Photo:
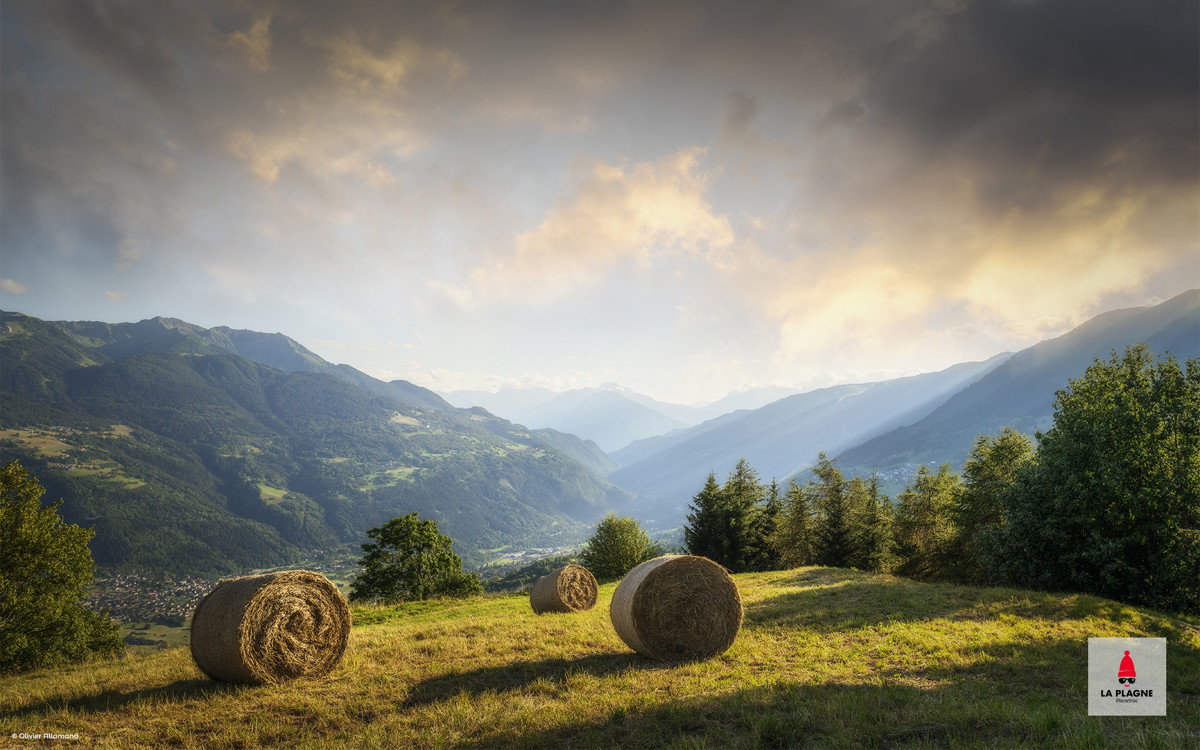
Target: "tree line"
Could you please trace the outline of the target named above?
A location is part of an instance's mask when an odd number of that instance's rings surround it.
[[[1008,428],[996,435],[978,437],[960,474],[944,464],[935,469],[922,465],[896,499],[882,493],[876,476],[846,478],[833,459],[821,453],[806,482],[793,479],[782,490],[775,480],[765,484],[744,458],[720,485],[712,472],[692,501],[683,534],[687,553],[711,558],[735,573],[815,565],[846,567],[978,585],[1007,585],[1087,593],[1179,612],[1200,612],[1200,360],[1190,359],[1182,369],[1173,357],[1157,359],[1144,345],[1135,345],[1104,363],[1098,360],[1056,396],[1053,427],[1033,440]]]

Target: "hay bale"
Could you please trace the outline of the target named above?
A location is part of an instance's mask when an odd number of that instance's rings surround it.
[[[196,665],[209,677],[221,681],[257,684],[282,682],[297,677],[315,677],[327,674],[338,664],[347,646],[351,622],[349,606],[334,584],[317,572],[296,570],[222,580],[200,603],[193,614],[191,630],[191,652]]]
[[[531,605],[535,613],[540,614],[548,612],[573,612],[589,610],[596,604],[598,593],[598,584],[591,572],[579,565],[571,564],[539,578],[533,585],[530,596]]]
[[[707,658],[721,654],[732,645],[741,627],[743,612],[742,600],[736,584],[723,567],[703,556],[667,555],[642,563],[631,570],[616,587],[610,607],[610,618],[617,633],[629,647],[646,656],[663,660]]]

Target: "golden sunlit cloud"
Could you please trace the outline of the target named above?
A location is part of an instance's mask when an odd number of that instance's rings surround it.
[[[535,303],[546,303],[579,288],[595,284],[620,263],[631,262],[634,268],[646,269],[659,260],[682,253],[700,253],[727,248],[735,241],[728,217],[715,213],[707,194],[714,175],[698,166],[704,149],[688,148],[653,162],[643,162],[628,166],[614,166],[597,159],[577,175],[571,193],[548,210],[539,226],[514,238],[514,251],[472,271],[470,290],[436,286],[437,290],[460,305],[489,298],[520,299]]]

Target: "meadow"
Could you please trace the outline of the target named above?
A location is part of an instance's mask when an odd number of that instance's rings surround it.
[[[97,747],[264,748],[531,748],[1072,747],[1200,747],[1200,619],[1163,614],[1094,597],[932,584],[850,570],[809,567],[789,571],[735,575],[745,603],[745,625],[731,650],[712,660],[669,664],[647,660],[626,648],[608,622],[608,605],[616,584],[602,585],[598,605],[586,613],[536,616],[523,594],[409,603],[393,607],[355,607],[350,646],[344,660],[328,677],[273,686],[234,686],[205,679],[183,647],[0,679],[0,737],[18,748],[38,744],[10,736],[52,733],[80,738],[45,742]],[[1146,635],[1167,638],[1168,715],[1164,717],[1088,717],[1087,712],[1087,638]]]

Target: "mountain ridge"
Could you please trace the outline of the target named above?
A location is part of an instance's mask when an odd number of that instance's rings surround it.
[[[1157,355],[1171,354],[1182,359],[1200,356],[1200,290],[1191,290],[1153,306],[1118,309],[1095,316],[1065,334],[1040,342],[1015,354],[993,372],[915,422],[889,431],[837,455],[845,471],[888,471],[920,463],[961,465],[978,435],[995,434],[1007,426],[1030,435],[1051,426],[1055,393],[1068,385],[1068,379],[1079,377],[1097,359],[1107,359],[1135,342],[1146,343]]]
[[[256,357],[282,352],[297,370],[289,373],[226,350],[232,338],[223,330],[206,337],[167,318],[109,328],[55,324],[18,313],[0,313],[0,344],[4,365],[0,374],[0,453],[5,461],[16,458],[41,479],[53,498],[62,497],[64,518],[98,528],[93,545],[98,563],[115,569],[148,568],[177,573],[203,571],[221,574],[286,563],[302,554],[361,540],[365,529],[412,510],[440,522],[469,563],[485,562],[485,550],[512,544],[550,546],[578,541],[598,514],[627,502],[630,496],[569,456],[573,451],[599,465],[598,449],[568,435],[539,434],[486,413],[457,410],[438,399],[405,401],[349,383],[341,369],[308,361],[303,348],[281,335],[261,339],[270,345]]]

